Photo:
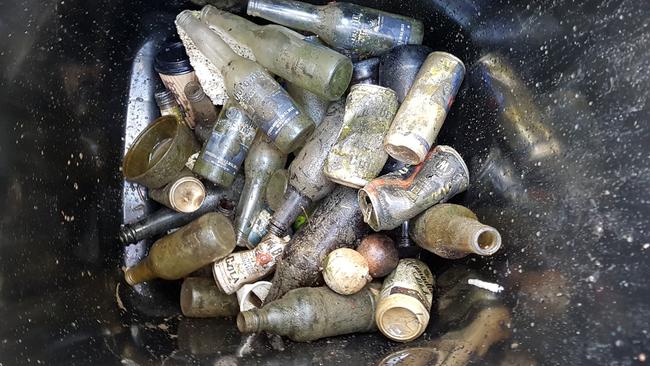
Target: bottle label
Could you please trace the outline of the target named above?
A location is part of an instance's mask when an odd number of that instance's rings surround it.
[[[221,119],[217,122],[217,126],[213,131],[204,149],[203,160],[213,166],[224,171],[229,174],[234,176],[242,165],[248,152],[249,147],[255,136],[256,130],[254,126],[250,124],[245,116],[237,108],[229,107]]]
[[[213,274],[221,289],[228,294],[232,294],[245,284],[254,282],[270,273],[274,270],[277,259],[281,256],[288,241],[274,236],[269,236],[269,238],[260,243],[256,248],[246,251],[234,253],[214,263],[213,268]]]
[[[378,17],[379,25],[379,33],[383,34],[388,35],[392,38],[394,42],[394,46],[404,45],[408,43],[411,33],[411,24],[402,21],[394,17],[386,15],[381,15]]]
[[[252,73],[246,78],[234,86],[234,98],[262,130],[274,141],[283,128],[296,117],[301,113],[288,94],[282,88],[271,76],[261,71],[257,71]]]
[[[383,38],[385,43],[389,38],[393,47],[401,45],[408,44],[411,34],[411,24],[391,15],[383,14],[379,14],[375,16],[372,14],[365,14],[361,12],[351,15],[351,24],[354,29],[351,33],[350,41],[353,47],[361,47],[367,43],[371,38]]]
[[[412,259],[405,259],[400,261],[398,266],[385,281],[380,297],[382,299],[394,294],[402,294],[413,297],[423,304],[427,309],[431,308],[432,302],[433,282],[434,284],[433,276],[426,264],[418,260]]]
[[[248,243],[255,247],[268,232],[268,227],[272,214],[268,209],[262,209],[254,223],[248,236]]]

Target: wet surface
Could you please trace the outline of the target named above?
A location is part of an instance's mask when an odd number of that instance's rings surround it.
[[[513,313],[512,338],[488,356],[491,361],[504,357],[532,358],[540,364],[603,365],[637,365],[650,355],[648,284],[650,241],[648,237],[648,115],[647,102],[649,50],[648,11],[640,2],[597,0],[578,3],[548,0],[515,4],[504,1],[409,1],[399,2],[359,1],[363,6],[380,6],[385,10],[426,20],[424,43],[436,50],[450,52],[466,62],[468,73],[437,141],[457,148],[469,166],[472,186],[454,202],[467,204],[483,222],[498,229],[503,235],[503,248],[493,259],[461,259],[501,286]],[[134,264],[146,253],[149,243],[121,246],[115,237],[120,224],[135,220],[149,210],[142,202],[143,193],[123,180],[119,169],[125,148],[157,112],[151,94],[159,80],[149,72],[155,45],[173,29],[173,17],[184,2],[167,1],[168,13],[159,12],[163,3],[104,1],[89,3],[74,1],[6,2],[0,5],[0,107],[6,132],[0,135],[0,198],[5,210],[0,222],[0,309],[4,314],[0,331],[0,364],[96,364],[265,365],[372,364],[405,346],[391,343],[379,334],[344,336],[305,344],[240,336],[232,319],[194,320],[178,318],[178,282],[153,281],[132,291],[122,281],[121,266]],[[476,62],[486,54],[500,55],[501,76]],[[437,273],[449,265],[426,252],[421,255]],[[440,335],[433,321],[423,339]]]

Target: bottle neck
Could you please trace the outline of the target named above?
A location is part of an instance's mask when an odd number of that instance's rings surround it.
[[[226,33],[236,41],[251,47],[256,44],[254,32],[262,28],[262,27],[246,19],[228,12],[223,11],[211,5],[207,5],[202,9],[200,18],[202,22],[223,32]]]
[[[125,279],[128,284],[132,286],[144,282],[154,279],[158,277],[151,269],[149,265],[148,256],[139,263],[137,265],[127,269],[125,272]]]
[[[467,253],[472,253],[485,256],[494,254],[501,247],[501,237],[497,230],[489,226],[485,225],[474,219],[468,217],[458,216],[453,218],[449,221],[448,226],[451,231],[452,239],[449,244],[456,246],[455,250],[461,251]]]
[[[311,204],[311,199],[305,195],[299,192],[293,186],[289,185],[285,194],[283,203],[278,210],[274,213],[269,226],[269,231],[279,237],[283,237],[286,233],[289,227],[296,219],[300,214],[305,213]]]
[[[200,22],[189,10],[185,10],[178,15],[176,19],[176,24],[185,31],[202,54],[207,58],[219,69],[223,68],[229,63],[241,57],[236,55],[228,45],[214,32],[205,24]]]
[[[264,326],[264,309],[253,309],[248,311],[244,311],[239,314],[236,321],[239,331],[244,334],[255,333],[265,330]]]
[[[310,31],[316,28],[321,23],[320,12],[320,7],[298,1],[286,0],[249,0],[247,11],[248,15],[260,17],[265,19],[297,30]]]

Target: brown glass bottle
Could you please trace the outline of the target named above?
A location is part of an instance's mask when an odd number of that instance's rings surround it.
[[[230,220],[221,214],[212,212],[204,215],[173,233],[162,238],[155,242],[151,248],[148,255],[141,262],[125,271],[125,278],[128,284],[132,285],[158,278],[171,280],[181,278],[206,265],[229,254],[235,247],[235,234]]]
[[[282,298],[267,304],[263,308],[251,310],[240,313],[237,319],[237,325],[241,333],[252,333],[264,331],[285,336],[297,342],[306,342],[326,337],[359,332],[370,332],[376,329],[374,315],[379,284],[370,284],[360,292],[347,296],[338,294],[327,287],[301,288],[290,291]]]

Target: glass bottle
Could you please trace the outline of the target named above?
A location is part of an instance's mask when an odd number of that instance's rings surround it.
[[[213,127],[196,160],[193,171],[197,174],[222,187],[229,187],[234,180],[253,142],[257,129],[244,112],[234,101],[228,99],[220,112],[217,122]]]
[[[192,110],[192,115],[194,119],[194,132],[200,142],[205,142],[210,135],[211,130],[217,121],[218,116],[216,107],[205,93],[200,84],[196,81],[192,81],[187,83],[184,89],[184,94],[190,103],[190,107]]]
[[[326,337],[361,332],[370,332],[376,329],[374,317],[378,284],[374,283],[366,286],[363,290],[348,296],[338,294],[327,287],[308,287],[292,290],[280,299],[269,303],[262,308],[241,312],[237,318],[237,325],[241,333],[254,333],[264,331],[274,334],[286,336],[296,342],[307,342]]]
[[[289,183],[281,206],[275,211],[270,223],[269,230],[279,236],[283,236],[299,215],[306,212],[312,203],[320,200],[333,191],[336,185],[324,175],[323,170],[327,155],[336,141],[337,135],[343,123],[344,105],[342,101],[337,101],[330,106],[322,124],[318,127],[292,162],[289,168]]]
[[[160,110],[161,117],[162,116],[170,115],[176,117],[179,122],[183,122],[184,121],[182,112],[178,103],[175,98],[173,93],[169,89],[165,89],[155,93],[154,98]]]
[[[235,234],[230,220],[221,214],[212,212],[204,215],[173,233],[160,239],[153,244],[147,256],[135,266],[125,270],[125,279],[130,286],[157,278],[172,280],[181,278],[206,265],[229,254],[235,248]]]
[[[352,73],[352,64],[350,59],[327,47],[304,41],[303,36],[279,25],[272,25],[260,26],[241,17],[218,9],[212,6],[205,6],[201,12],[201,21],[226,33],[237,42],[247,45],[253,53],[257,62],[271,72],[296,85],[331,101],[339,99],[347,89]]]
[[[246,179],[240,202],[237,207],[235,224],[237,240],[237,245],[245,247],[249,247],[247,239],[253,223],[262,207],[264,196],[266,186],[271,176],[276,170],[284,168],[287,156],[277,149],[265,135],[258,133],[245,162],[245,175]]]
[[[177,26],[184,30],[201,52],[222,72],[227,93],[230,98],[234,99],[251,119],[271,140],[282,152],[286,154],[301,146],[314,129],[315,125],[300,109],[293,100],[274,78],[261,66],[255,62],[243,58],[234,53],[222,39],[205,24],[200,22],[191,11],[187,10],[180,13],[176,19]]]
[[[229,295],[219,291],[213,279],[201,277],[188,277],[182,283],[180,297],[180,303],[182,314],[187,317],[205,318],[214,317],[225,317],[238,315],[239,307],[236,295]]]
[[[481,223],[473,212],[467,208],[454,204],[439,204],[430,208],[413,220],[410,230],[410,236],[417,245],[443,258],[454,259],[462,258],[471,253],[486,256],[494,254],[501,247],[501,236],[495,228]]]
[[[348,55],[361,58],[382,54],[394,47],[404,44],[422,44],[424,30],[422,22],[409,17],[390,13],[345,2],[332,2],[323,6],[317,6],[302,2],[289,0],[248,0],[247,15],[256,16],[295,29],[315,33],[336,50]]]

